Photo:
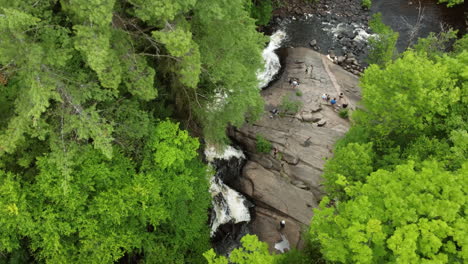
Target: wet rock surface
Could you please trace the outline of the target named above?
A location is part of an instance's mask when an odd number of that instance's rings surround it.
[[[339,108],[332,106],[321,98],[322,94],[327,93],[332,97],[338,97],[339,92],[343,92],[349,104],[349,109],[354,109],[360,96],[356,77],[332,62],[325,56],[318,53],[309,48],[290,48],[283,51],[286,55],[283,73],[278,81],[262,92],[266,103],[264,116],[258,122],[239,128],[232,128],[228,131],[232,139],[241,145],[244,150],[248,160],[242,171],[242,175],[233,187],[255,203],[255,212],[249,229],[262,240],[268,243],[271,251],[275,251],[274,245],[282,239],[281,234],[286,237],[292,248],[301,248],[303,244],[301,233],[309,224],[313,214],[312,209],[316,207],[324,194],[321,184],[322,180],[321,176],[325,160],[332,156],[332,146],[349,129],[349,120],[338,117]],[[296,115],[284,115],[280,111],[279,115],[272,116],[269,110],[280,109],[285,96],[294,101],[300,101],[302,105]],[[272,143],[272,151],[268,153],[257,153],[256,148],[256,135],[261,135]],[[299,79],[299,86],[295,89],[288,83],[291,78]],[[282,230],[279,225],[280,220],[285,220],[287,224]],[[306,73],[306,67],[313,69]]]

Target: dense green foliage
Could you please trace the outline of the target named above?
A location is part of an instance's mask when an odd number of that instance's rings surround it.
[[[255,73],[262,67],[261,51],[267,38],[256,31],[256,25],[266,25],[271,18],[272,0],[163,0],[157,1],[135,0],[24,0],[18,1],[0,0],[0,263],[109,263],[134,260],[146,263],[281,264],[331,261],[345,263],[468,263],[467,217],[468,155],[468,40],[466,36],[455,44],[453,53],[445,53],[445,47],[456,34],[452,31],[422,39],[409,51],[395,59],[395,45],[399,35],[382,23],[379,14],[369,24],[376,35],[369,40],[371,65],[362,77],[363,107],[352,114],[353,128],[337,145],[334,156],[324,168],[325,187],[330,197],[324,198],[311,224],[307,251],[270,255],[267,245],[249,234],[242,239],[242,247],[233,251],[228,258],[218,256],[209,248],[208,209],[210,204],[208,170],[198,156],[200,142],[178,126],[178,120],[211,143],[222,144],[227,141],[225,129],[228,124],[239,126],[247,120],[254,120],[263,110]],[[295,114],[302,105],[286,96],[282,99],[281,113]],[[257,139],[257,151],[267,153],[271,152],[271,143],[260,135]],[[319,258],[311,245],[319,245],[324,259]],[[439,0],[451,6],[463,0]],[[363,7],[369,8],[372,1],[362,0]]]
[[[416,44],[412,47],[415,51],[419,53],[423,52],[427,53],[428,56],[433,59],[437,57],[443,56],[443,53],[449,48],[451,43],[453,39],[456,39],[457,31],[450,29],[447,31],[443,31],[437,34],[432,32],[425,38],[420,38]]]
[[[259,241],[255,235],[246,235],[241,239],[242,247],[240,248],[234,249],[231,253],[228,258],[216,255],[213,249],[209,250],[203,254],[206,259],[208,264],[226,264],[230,263],[235,264],[300,264],[321,263],[319,262],[315,262],[310,258],[311,252],[303,252],[295,250],[292,250],[284,254],[278,255],[269,253],[268,246],[266,243]]]
[[[272,146],[271,142],[266,139],[263,135],[258,134],[256,138],[256,150],[261,153],[270,153],[272,148]]]
[[[355,111],[353,115],[354,126],[336,146],[334,157],[326,163],[324,173],[325,183],[329,196],[323,200],[312,221],[310,232],[311,237],[319,240],[325,259],[342,263],[460,263],[468,261],[468,242],[466,235],[468,224],[466,216],[468,193],[468,162],[467,104],[468,96],[468,50],[463,48],[467,37],[456,43],[454,52],[447,54],[438,49],[445,40],[437,39],[432,35],[425,39],[421,39],[413,50],[408,51],[395,61],[387,63],[385,69],[373,64],[367,69],[361,79],[363,110]]]
[[[230,263],[237,264],[271,264],[275,263],[275,258],[278,257],[274,255],[270,255],[267,244],[259,241],[256,236],[250,235],[245,235],[241,240],[242,244],[241,248],[234,249],[229,256],[229,260],[222,256],[216,256],[213,250],[207,251],[204,255],[208,262],[208,264],[226,264]]]
[[[251,16],[255,19],[256,19],[256,24],[259,25],[266,25],[270,22],[272,15],[273,8],[273,4],[271,0],[252,0],[251,12]]]
[[[281,102],[280,109],[281,107],[281,113],[284,114],[295,114],[299,111],[302,106],[302,102],[297,100],[291,99],[289,95],[286,95],[282,97]]]
[[[140,166],[116,149],[112,160],[107,159],[103,154],[88,145],[68,144],[66,153],[52,152],[37,157],[36,166],[23,173],[0,172],[0,188],[2,192],[0,205],[5,211],[0,216],[2,231],[0,235],[0,247],[2,251],[13,252],[20,249],[21,241],[27,238],[29,243],[28,247],[37,259],[52,263],[112,263],[126,254],[144,252],[146,261],[150,263],[164,263],[182,261],[196,261],[207,246],[208,236],[206,212],[210,199],[207,189],[208,183],[205,167],[197,157],[198,141],[190,137],[186,131],[179,130],[177,125],[168,121],[159,123],[152,131]]]
[[[452,6],[460,4],[464,3],[464,0],[438,0],[438,3],[447,3],[448,8],[449,7],[454,7]]]
[[[165,117],[175,117],[213,143],[226,142],[225,128],[228,124],[242,125],[246,118],[253,120],[263,109],[255,74],[262,66],[261,52],[266,38],[256,31],[254,19],[250,17],[250,1],[186,0],[145,1],[141,0],[82,0],[18,1],[0,0],[0,136],[0,262],[91,263],[111,263],[124,257],[142,259],[149,263],[203,263],[202,253],[208,248],[207,210],[209,206],[208,174],[197,153],[199,142]]]
[[[455,172],[446,171],[435,162],[424,163],[422,168],[416,170],[413,163],[397,166],[393,171],[381,170],[374,172],[366,179],[366,183],[347,188],[346,193],[351,201],[340,203],[335,207],[327,207],[328,199],[324,199],[321,203],[321,210],[316,211],[311,229],[318,237],[321,242],[324,254],[327,259],[343,263],[425,263],[453,263],[467,261],[468,257],[466,233],[468,229],[468,221],[464,215],[466,207],[468,179],[467,166]]]
[[[338,113],[341,118],[347,119],[349,116],[349,110],[347,109],[340,109],[339,113]]]
[[[366,9],[370,9],[370,8],[372,4],[371,0],[362,0],[361,2],[361,6]]]
[[[396,51],[396,44],[399,36],[398,32],[394,32],[391,28],[383,23],[381,17],[381,13],[375,13],[369,23],[369,25],[374,34],[368,39],[370,48],[368,59],[369,64],[376,64],[382,66],[391,61],[395,57]]]

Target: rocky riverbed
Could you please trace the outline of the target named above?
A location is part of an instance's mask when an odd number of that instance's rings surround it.
[[[448,9],[444,4],[437,4],[437,0],[421,0],[417,1],[403,0],[373,0],[371,10],[364,9],[361,5],[361,0],[324,0],[316,1],[294,0],[284,0],[282,5],[273,12],[273,17],[269,26],[264,29],[266,34],[270,34],[280,29],[287,33],[288,37],[283,43],[283,47],[308,47],[327,55],[338,64],[348,71],[359,76],[367,65],[366,58],[369,51],[367,40],[372,34],[368,26],[372,14],[380,12],[384,23],[400,34],[397,45],[398,52],[402,52],[409,46],[415,43],[417,39],[425,37],[431,32],[437,33],[450,28],[458,30],[460,36],[466,33],[468,13],[462,4]]]
[[[355,108],[360,96],[357,77],[334,64],[325,56],[308,48],[288,48],[283,51],[286,56],[283,73],[277,82],[261,93],[266,101],[265,113],[259,121],[241,128],[231,128],[229,134],[244,150],[248,160],[239,179],[233,183],[234,188],[242,193],[255,204],[255,212],[249,229],[262,240],[268,243],[271,251],[275,251],[274,246],[282,239],[281,235],[288,240],[291,247],[301,248],[303,244],[301,234],[309,224],[313,213],[311,209],[316,208],[323,194],[321,183],[321,176],[326,157],[331,157],[334,143],[347,132],[350,125],[348,120],[339,117],[338,110],[321,99],[322,93],[327,93],[334,97],[343,92],[349,103],[350,110]],[[301,102],[302,106],[296,114],[281,113],[274,115],[270,112],[275,109],[281,109],[285,96],[291,101]],[[273,149],[277,149],[277,154],[273,150],[269,153],[257,153],[256,148],[256,135],[261,135],[271,142]],[[290,78],[299,79],[299,85],[295,90],[289,83]],[[286,220],[286,227],[280,231],[278,223],[282,220]],[[308,66],[309,72],[305,71]]]
[[[324,54],[328,54],[334,62],[353,74],[360,75],[366,65],[365,58],[368,52],[367,40],[371,35],[368,25],[370,14],[368,10],[362,8],[359,0],[351,0],[347,1],[335,0],[323,0],[316,3],[309,3],[304,1],[294,0],[288,0],[283,6],[274,11],[274,16],[270,25],[270,30],[276,30],[280,29],[288,33],[288,37],[284,42],[283,46],[290,47],[309,47]]]

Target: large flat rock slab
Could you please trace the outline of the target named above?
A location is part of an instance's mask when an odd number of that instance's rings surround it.
[[[261,201],[262,206],[272,208],[279,213],[290,216],[290,217],[303,224],[308,225],[312,216],[312,208],[317,206],[317,201],[312,192],[307,191],[290,184],[287,179],[266,169],[261,165],[255,162],[249,161],[244,167],[243,172],[243,176],[240,181],[241,191],[255,201]]]
[[[231,128],[229,133],[232,138],[243,146],[249,160],[243,171],[240,181],[240,191],[250,197],[257,206],[257,216],[251,224],[253,233],[257,234],[263,241],[267,242],[272,250],[280,235],[277,226],[281,219],[286,219],[294,226],[288,227],[292,230],[304,229],[309,224],[312,217],[312,210],[324,195],[321,176],[326,159],[333,155],[333,144],[346,133],[350,126],[349,120],[339,117],[339,107],[334,107],[320,97],[325,93],[337,98],[342,91],[351,111],[357,107],[360,94],[357,77],[334,64],[325,56],[307,48],[291,48],[286,50],[287,56],[283,74],[273,86],[261,92],[266,104],[264,116],[253,124],[246,125],[241,128]],[[269,111],[280,108],[285,96],[291,100],[300,102],[301,106],[297,114],[285,113],[274,115]],[[256,152],[256,138],[258,134],[270,141],[277,152],[261,153]],[[301,247],[300,232],[290,232],[284,233],[293,247]],[[295,90],[289,83],[290,78],[298,79],[300,84]],[[312,71],[305,72],[306,67],[312,68]]]

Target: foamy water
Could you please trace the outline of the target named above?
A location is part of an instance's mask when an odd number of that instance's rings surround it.
[[[282,30],[278,30],[270,37],[270,41],[267,47],[263,50],[262,55],[265,63],[265,67],[263,71],[257,73],[257,78],[259,81],[259,88],[263,88],[268,85],[268,84],[278,72],[280,70],[281,66],[279,58],[275,52],[275,50],[279,48],[281,44],[286,37],[286,33]]]
[[[211,220],[211,237],[215,234],[219,226],[229,223],[249,222],[251,218],[246,199],[243,195],[228,186],[215,174],[211,179],[210,190],[209,188],[212,198],[212,203],[214,215]],[[216,159],[229,160],[233,158],[240,159],[245,159],[245,155],[242,151],[230,146],[225,147],[225,149],[221,151],[217,150],[212,146],[208,145],[205,149],[205,155],[207,160],[212,164]]]

